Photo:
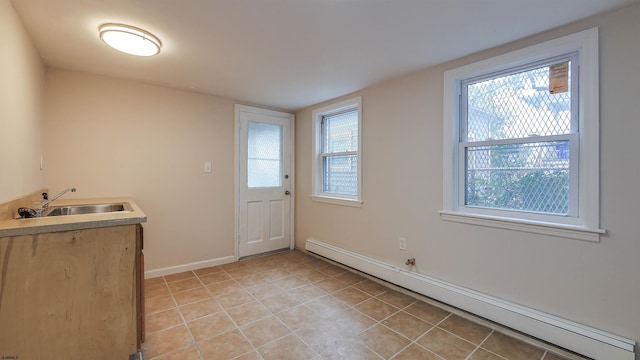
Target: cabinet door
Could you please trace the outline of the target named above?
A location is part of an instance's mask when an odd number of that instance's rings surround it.
[[[132,290],[136,285],[136,228],[132,225],[0,238],[0,268],[3,272],[2,285],[4,290],[0,312],[0,355],[17,359],[83,359],[102,360],[125,359],[137,350],[136,321],[138,306],[132,297]]]

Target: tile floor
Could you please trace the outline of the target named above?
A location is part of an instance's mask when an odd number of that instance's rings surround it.
[[[146,341],[143,345],[144,360],[275,359],[279,360],[334,359],[421,359],[552,360],[577,358],[549,347],[537,347],[497,331],[488,323],[469,321],[464,314],[456,313],[396,290],[323,260],[299,251],[289,251],[264,257],[146,280]]]

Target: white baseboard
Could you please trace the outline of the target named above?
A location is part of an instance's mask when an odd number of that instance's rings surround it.
[[[148,279],[182,272],[187,271],[195,270],[208,267],[221,265],[225,264],[230,263],[236,260],[234,256],[228,256],[224,257],[213,259],[190,263],[167,267],[145,271],[145,279]]]
[[[529,308],[424,275],[409,271],[308,237],[305,248],[306,250],[330,259],[389,282],[426,296],[498,323],[529,335],[594,359],[613,360],[635,360],[635,341],[549,314]]]

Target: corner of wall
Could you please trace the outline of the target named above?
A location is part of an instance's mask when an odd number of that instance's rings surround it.
[[[40,168],[40,159],[44,151],[44,100],[44,86],[45,66],[10,1],[0,1],[0,31],[3,35],[3,40],[0,44],[0,76],[0,163],[4,176],[0,177],[0,203],[24,196],[44,186],[44,172]]]

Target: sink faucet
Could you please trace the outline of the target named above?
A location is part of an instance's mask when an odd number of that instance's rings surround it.
[[[76,188],[68,188],[66,189],[60,193],[54,196],[50,199],[42,204],[40,209],[36,209],[37,216],[41,216],[42,212],[48,208],[50,203],[51,203],[64,195],[69,192],[76,192]]]
[[[56,195],[49,200],[46,192],[42,194],[44,199],[48,201],[41,204],[40,208],[34,209],[26,207],[22,207],[18,208],[18,214],[23,218],[41,217],[44,211],[48,208],[51,203],[64,195],[69,192],[76,192],[76,188],[69,188]]]

